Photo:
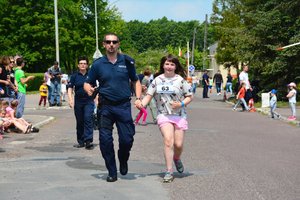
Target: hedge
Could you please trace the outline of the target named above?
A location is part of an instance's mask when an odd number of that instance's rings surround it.
[[[42,85],[44,78],[44,73],[25,73],[25,75],[26,77],[31,76],[35,76],[35,78],[34,79],[27,82],[27,86],[26,91],[38,91],[40,86]]]

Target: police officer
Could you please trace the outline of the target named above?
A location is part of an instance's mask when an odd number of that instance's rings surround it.
[[[87,76],[87,71],[89,62],[87,57],[83,56],[78,58],[78,71],[71,75],[70,81],[67,86],[68,90],[68,101],[70,107],[75,109],[74,110],[76,120],[77,142],[79,143],[74,145],[75,148],[82,148],[84,147],[89,150],[93,149],[93,117],[94,103],[93,98],[84,91],[83,86]],[[75,101],[73,101],[73,92],[75,92]]]
[[[126,175],[128,171],[128,165],[127,163],[134,140],[135,128],[132,118],[130,98],[131,94],[130,87],[130,81],[132,82],[134,87],[136,96],[135,105],[140,105],[141,89],[141,84],[137,77],[133,59],[126,55],[120,54],[119,55],[118,50],[120,43],[118,36],[112,32],[104,36],[103,45],[106,50],[106,55],[99,59],[95,60],[88,74],[84,87],[85,91],[91,96],[96,89],[92,86],[97,79],[99,83],[99,100],[97,113],[98,119],[100,149],[105,162],[106,167],[108,170],[107,182],[113,182],[117,181],[117,171],[112,133],[113,125],[116,124],[119,137],[119,145],[118,156],[120,167],[120,172],[122,175]]]

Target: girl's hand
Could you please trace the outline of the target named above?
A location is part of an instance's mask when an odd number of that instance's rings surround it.
[[[177,101],[171,101],[170,104],[172,108],[173,109],[177,109],[181,107],[181,102]]]

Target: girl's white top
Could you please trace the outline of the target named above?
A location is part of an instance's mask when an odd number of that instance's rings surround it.
[[[191,96],[193,95],[191,86],[188,82],[179,75],[176,74],[174,77],[168,78],[170,77],[165,77],[164,74],[161,74],[152,81],[148,88],[147,93],[155,98],[157,106],[158,114],[171,115],[177,115],[186,118],[186,112],[184,107],[181,107],[177,109],[172,109],[171,104],[174,101],[179,101],[179,102],[183,101],[186,96]]]
[[[296,97],[297,91],[295,89],[291,89],[293,90],[289,91],[293,93],[293,96],[289,98],[289,102],[292,103],[296,103]]]

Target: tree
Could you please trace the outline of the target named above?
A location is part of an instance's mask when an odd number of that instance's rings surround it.
[[[247,62],[250,66],[250,70],[251,79],[259,80],[267,92],[272,88],[277,88],[282,91],[285,90],[286,83],[297,79],[300,75],[300,46],[296,47],[280,52],[276,51],[276,47],[287,44],[300,41],[300,12],[299,14],[300,1],[280,0],[259,1],[257,0],[214,0],[214,14],[212,18],[213,23],[216,27],[219,38],[219,46],[217,56],[218,62],[223,63],[227,63],[236,65],[237,62]]]

